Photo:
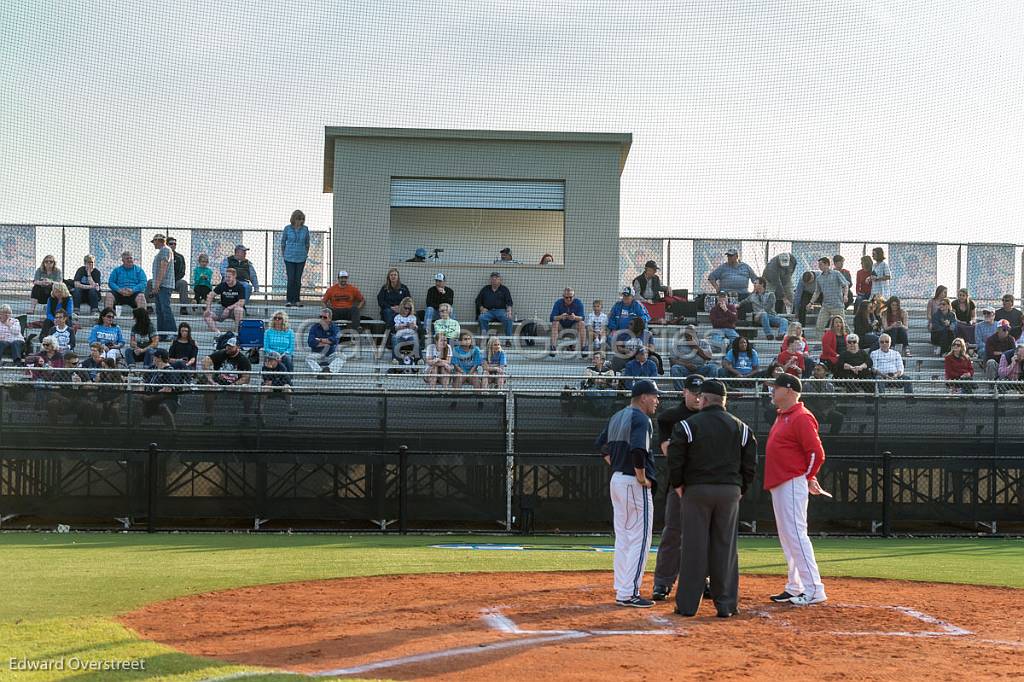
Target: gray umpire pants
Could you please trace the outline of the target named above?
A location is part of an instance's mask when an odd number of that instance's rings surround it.
[[[710,576],[710,587],[718,611],[735,611],[738,603],[738,583],[739,579],[737,550],[738,512],[741,495],[739,486],[734,485],[696,484],[686,488],[681,499],[682,535],[679,581],[676,597],[677,610],[684,615],[694,615],[698,609],[704,592],[705,576]]]
[[[675,583],[679,573],[681,542],[681,499],[670,486],[666,497],[663,529],[661,533],[654,574],[654,587],[672,588]]]

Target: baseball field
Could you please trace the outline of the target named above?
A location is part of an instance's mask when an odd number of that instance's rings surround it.
[[[357,536],[286,534],[0,534],[0,571],[5,589],[0,604],[0,680],[296,679],[301,675],[351,679],[618,679],[644,675],[673,678],[742,677],[877,679],[932,679],[1012,677],[1024,669],[1024,539],[877,539],[813,538],[830,596],[828,603],[803,608],[770,604],[764,597],[783,586],[784,560],[775,538],[742,538],[740,616],[722,622],[709,604],[692,620],[672,615],[672,599],[647,610],[614,607],[608,538],[540,538],[520,539],[443,536]]]

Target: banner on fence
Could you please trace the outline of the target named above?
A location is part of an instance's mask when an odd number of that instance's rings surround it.
[[[310,246],[302,279],[302,286],[320,288],[324,287],[326,262],[325,255],[325,232],[310,232]],[[273,251],[270,255],[272,262],[273,285],[278,292],[283,292],[287,284],[287,277],[283,258],[281,254],[281,245],[282,233],[277,231],[274,235]],[[325,280],[331,282],[330,277]]]
[[[149,277],[149,263],[145,257],[147,254],[140,252],[141,242],[141,232],[139,228],[107,227],[89,227],[89,252],[96,257],[96,266],[100,271],[105,280],[111,270],[122,265],[121,254],[126,251],[132,254],[136,265],[140,266]],[[71,272],[68,276],[73,277],[75,272]]]
[[[713,270],[726,261],[725,250],[730,249],[736,249],[739,253],[742,260],[743,253],[741,241],[719,240],[693,240],[693,273],[694,279],[693,292],[712,291],[711,286],[708,282],[708,277]]]
[[[1003,245],[968,245],[967,250],[967,270],[966,285],[973,299],[980,300],[999,299],[1003,294],[1015,292],[1014,281],[1016,247]]]
[[[634,278],[643,273],[645,263],[649,260],[655,260],[661,268],[665,267],[663,252],[664,241],[660,239],[621,238],[619,242],[619,276],[620,286],[628,285]]]
[[[839,253],[840,245],[835,242],[792,242],[792,253],[796,262],[796,268],[794,276],[794,284],[799,281],[804,272],[809,271],[817,274],[819,270],[817,260],[823,256],[831,258]],[[853,272],[849,263],[844,266]]]
[[[191,262],[195,268],[198,264],[198,256],[205,253],[209,258],[209,265],[215,272],[214,279],[215,283],[220,281],[219,270],[221,262],[227,257],[233,254],[235,245],[242,243],[242,232],[238,230],[192,230],[191,235]]]
[[[892,281],[892,294],[902,298],[927,298],[933,296],[938,277],[937,270],[937,245],[924,243],[890,243],[888,256]]]
[[[6,281],[31,279],[40,263],[36,262],[36,230],[35,226],[14,225],[3,227],[0,231],[0,280]]]

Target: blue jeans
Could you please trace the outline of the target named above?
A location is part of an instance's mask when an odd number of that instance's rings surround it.
[[[776,336],[785,337],[788,327],[788,320],[783,317],[769,313],[763,313],[761,316],[761,323],[763,331],[766,337],[773,335],[772,327],[778,327],[778,332]]]
[[[171,307],[171,295],[174,290],[173,288],[160,286],[155,299],[155,304],[157,320],[157,332],[176,333],[177,327]]]
[[[287,285],[286,302],[291,303],[299,303],[301,292],[301,282],[306,262],[292,262],[285,260]]]
[[[739,333],[734,328],[716,328],[711,330],[706,338],[710,341],[709,342],[717,344],[725,349],[734,340],[739,337]]]
[[[249,300],[253,292],[253,286],[250,282],[243,280],[237,280],[242,286],[244,290],[244,297],[247,302]]]
[[[75,310],[79,310],[83,304],[88,304],[93,312],[99,310],[100,297],[100,293],[98,289],[82,289],[74,288],[71,292],[75,307]]]
[[[393,330],[394,326],[394,318],[397,314],[388,307],[384,307],[380,309],[381,318],[386,324],[389,330]]]
[[[720,368],[710,362],[692,371],[681,365],[672,365],[670,369],[670,375],[675,378],[672,383],[674,391],[682,391],[684,387],[682,379],[691,374],[699,374],[707,378],[711,378],[719,376]]]
[[[879,393],[884,393],[887,386],[896,387],[902,384],[903,392],[909,395],[913,394],[913,385],[910,381],[898,380],[890,380],[881,379],[877,380],[878,390]]]
[[[505,336],[512,336],[514,323],[512,319],[508,317],[505,309],[492,309],[481,314],[478,319],[481,334],[486,334],[490,322],[495,321],[502,322],[504,326],[504,332]]]
[[[16,361],[22,358],[24,350],[24,341],[0,341],[0,358],[1,360],[5,352],[10,351],[12,360]]]

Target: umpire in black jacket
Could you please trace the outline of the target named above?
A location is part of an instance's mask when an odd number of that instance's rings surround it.
[[[708,379],[701,385],[700,412],[676,425],[668,449],[669,478],[671,486],[681,495],[682,527],[681,565],[676,600],[676,613],[686,616],[695,616],[703,597],[706,576],[710,576],[710,585],[718,616],[725,618],[737,614],[739,576],[737,546],[739,500],[755,479],[757,461],[757,444],[754,435],[745,423],[726,412],[727,392],[724,383]]]

